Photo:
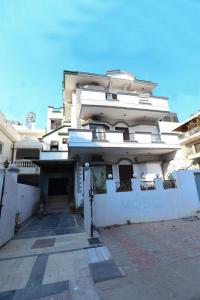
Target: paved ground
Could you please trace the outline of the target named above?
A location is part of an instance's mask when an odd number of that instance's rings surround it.
[[[52,299],[68,299],[77,300],[81,299],[88,300],[98,300],[99,298],[94,288],[93,280],[100,282],[103,280],[122,276],[115,264],[110,259],[109,251],[96,239],[91,241],[84,230],[81,218],[77,215],[72,215],[66,212],[62,212],[51,214],[41,220],[34,218],[8,243],[0,249],[0,299],[11,300]],[[106,274],[100,270],[105,261],[108,262]],[[112,271],[108,277],[106,277],[110,269],[111,264]]]
[[[125,276],[122,278],[96,284],[97,291],[103,300],[139,299],[140,300],[168,300],[172,299],[189,300],[200,300],[200,221],[179,220],[173,221],[143,224],[128,225],[100,230],[101,237],[106,245],[109,249],[113,258],[119,267],[123,269]]]

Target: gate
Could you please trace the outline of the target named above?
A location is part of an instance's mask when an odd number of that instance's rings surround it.
[[[200,201],[200,173],[194,173],[196,185],[199,198]]]
[[[2,206],[0,220],[0,247],[12,238],[14,234],[15,223],[16,209],[17,188],[17,184],[15,178],[15,174],[12,174],[10,171],[6,170],[5,173],[5,180],[4,191],[2,201]],[[0,175],[0,193],[2,190],[2,188],[4,173]]]

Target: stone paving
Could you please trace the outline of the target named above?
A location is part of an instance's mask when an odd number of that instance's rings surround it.
[[[29,221],[15,237],[0,249],[0,299],[9,300],[53,299],[84,300],[99,300],[99,297],[94,287],[94,281],[100,282],[106,280],[122,276],[120,271],[111,259],[109,251],[100,241],[98,237],[91,239],[84,230],[82,221],[79,215],[71,215],[67,212],[51,213],[41,220],[34,218]]]
[[[40,220],[36,218],[31,219],[14,238],[0,249],[0,299],[15,299],[19,300],[28,299],[74,299],[70,290],[70,281],[77,282],[81,274],[87,282],[88,279],[92,282],[88,264],[87,249],[89,246],[88,236],[84,230],[83,225],[78,215],[71,215],[65,212],[60,213],[53,213]]]

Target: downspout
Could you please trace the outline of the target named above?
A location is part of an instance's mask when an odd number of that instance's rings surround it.
[[[14,155],[14,147],[15,143],[13,143],[12,146],[12,152],[11,163],[13,163]]]

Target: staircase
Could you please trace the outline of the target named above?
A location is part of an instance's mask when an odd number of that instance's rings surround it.
[[[48,196],[48,204],[47,206],[48,212],[63,211],[69,211],[68,202],[68,196],[66,195],[57,195],[53,196]]]

